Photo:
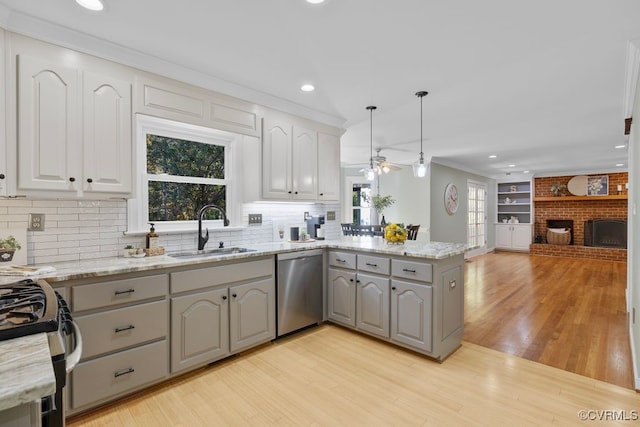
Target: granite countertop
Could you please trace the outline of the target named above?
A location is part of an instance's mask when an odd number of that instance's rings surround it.
[[[0,342],[0,411],[37,400],[55,393],[55,378],[46,333],[40,333]]]
[[[463,244],[452,243],[407,241],[403,244],[387,244],[382,238],[358,237],[344,237],[339,240],[327,240],[308,242],[274,242],[243,245],[255,251],[197,258],[179,259],[167,255],[138,258],[126,258],[122,257],[106,258],[49,264],[55,268],[55,272],[42,275],[30,276],[34,279],[43,278],[51,282],[102,276],[190,265],[264,256],[288,252],[320,248],[330,248],[350,250],[360,250],[376,253],[438,260],[462,254],[467,250],[467,246]],[[0,276],[0,284],[13,282],[23,278],[15,276]]]

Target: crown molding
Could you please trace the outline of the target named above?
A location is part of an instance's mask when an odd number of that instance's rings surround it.
[[[0,4],[0,27],[13,32],[122,64],[148,72],[177,80],[181,82],[197,86],[260,105],[342,129],[346,122],[344,118],[322,112],[270,94],[215,77],[151,55],[114,43],[12,10]]]

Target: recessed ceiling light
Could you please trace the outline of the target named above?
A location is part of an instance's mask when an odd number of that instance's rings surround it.
[[[622,163],[618,163],[617,162],[616,167],[622,167],[625,165]]]
[[[312,4],[320,4],[324,2],[326,0],[305,0],[309,3]]]
[[[614,145],[616,146],[613,148],[618,149],[626,148],[626,145],[624,144],[617,144],[619,145]]]
[[[531,172],[529,170],[526,170],[522,172],[525,173],[525,174]]]
[[[315,87],[311,84],[305,84],[301,86],[301,90],[305,92],[310,92],[315,90]]]
[[[81,6],[87,9],[94,11],[100,11],[104,9],[104,5],[102,1],[100,0],[76,0],[77,3]]]
[[[513,164],[508,165],[509,168],[513,168],[517,165]]]
[[[497,155],[494,154],[487,156],[492,159],[498,158],[497,157]]]

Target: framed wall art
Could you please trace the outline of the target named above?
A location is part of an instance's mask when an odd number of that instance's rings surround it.
[[[608,189],[608,176],[604,175],[605,176],[589,176],[587,179],[587,194],[590,196],[606,196],[609,194]]]

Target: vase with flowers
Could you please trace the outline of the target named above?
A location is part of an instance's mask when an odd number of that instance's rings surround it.
[[[395,201],[390,194],[384,196],[377,194],[372,197],[372,204],[378,215],[382,215],[382,220],[381,218],[380,224],[384,226],[386,223],[383,213],[384,209],[391,206]]]

